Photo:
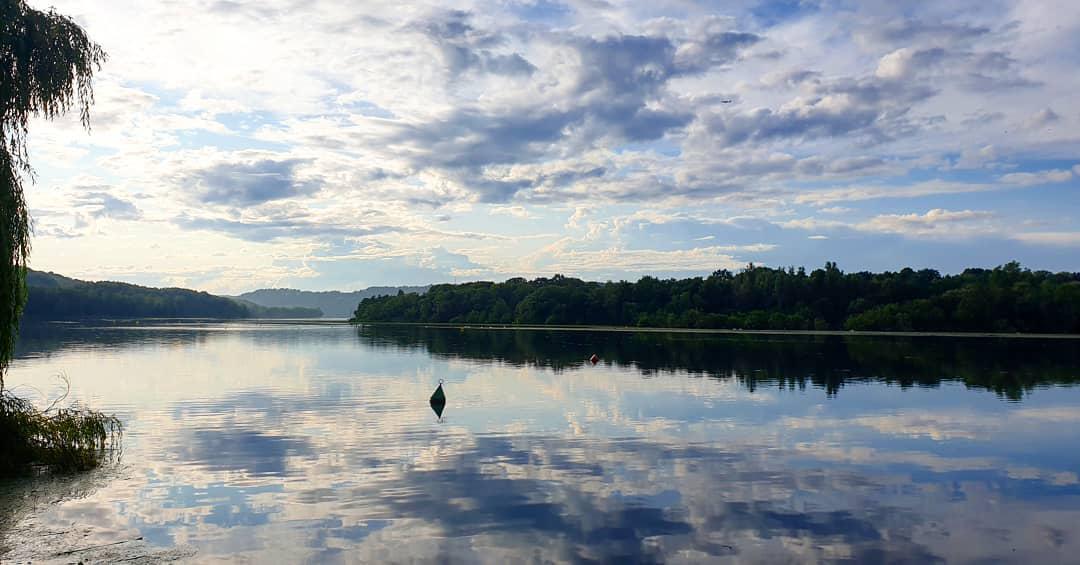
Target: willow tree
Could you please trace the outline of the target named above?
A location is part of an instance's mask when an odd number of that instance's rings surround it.
[[[29,123],[34,116],[51,119],[77,107],[84,127],[89,128],[89,108],[93,101],[91,82],[93,74],[106,58],[100,46],[90,40],[83,29],[72,20],[51,10],[41,11],[31,8],[22,0],[0,0],[0,391],[3,391],[3,376],[12,357],[21,313],[26,299],[25,273],[30,249],[31,225],[25,202],[22,182],[33,177],[26,145]]]
[[[26,143],[30,121],[38,116],[50,120],[76,107],[85,128],[89,129],[89,108],[93,101],[91,78],[105,59],[105,54],[74,21],[53,11],[40,11],[28,7],[23,0],[0,0],[0,476],[32,466],[43,466],[65,470],[82,470],[98,465],[122,432],[119,419],[89,409],[57,407],[58,401],[44,411],[4,390],[4,374],[13,355],[20,317],[26,298],[26,267],[30,249],[31,227],[23,192],[23,180],[33,178]]]

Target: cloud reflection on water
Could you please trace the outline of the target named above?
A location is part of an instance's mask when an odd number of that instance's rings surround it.
[[[450,347],[459,336],[368,337],[348,328],[279,327],[271,331],[190,332],[193,339],[163,348],[156,333],[107,343],[103,369],[88,369],[103,358],[90,337],[82,347],[59,347],[47,358],[25,359],[12,371],[11,382],[29,382],[55,364],[77,366],[76,393],[126,407],[132,413],[125,464],[130,479],[109,483],[88,497],[56,506],[39,518],[44,525],[87,522],[121,531],[139,531],[151,544],[193,544],[202,560],[245,558],[257,560],[504,562],[508,560],[699,562],[736,556],[749,562],[806,561],[1060,560],[1080,549],[1080,485],[1075,481],[1080,455],[1051,447],[1073,444],[1077,437],[1057,416],[1074,416],[1080,392],[1063,386],[1041,395],[1039,385],[1027,388],[1020,405],[946,379],[932,388],[900,389],[870,377],[874,361],[835,356],[835,343],[775,341],[742,348],[712,342],[713,349],[735,357],[721,364],[707,341],[655,364],[642,351],[615,345],[602,365],[543,364],[544,335],[515,336],[515,348],[493,358]],[[752,389],[741,376],[760,364],[779,377],[797,376],[807,361],[840,373],[846,362],[856,369],[837,396],[813,387],[789,389],[787,379],[759,380]],[[445,379],[450,409],[438,423],[426,403],[434,382]],[[113,377],[116,369],[162,384],[154,400]],[[976,352],[938,345],[936,356],[952,352],[950,367],[966,366],[955,358],[979,359]],[[1067,346],[1050,375],[1075,371]],[[595,338],[575,334],[562,339],[597,346]],[[778,352],[769,366],[761,356]],[[700,378],[701,366],[715,378]]]

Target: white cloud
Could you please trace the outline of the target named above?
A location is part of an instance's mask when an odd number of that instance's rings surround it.
[[[83,237],[98,243],[87,248],[103,269],[135,273],[114,250],[128,224],[173,225],[179,231],[145,230],[146,238],[217,236],[217,250],[234,255],[246,244],[268,242],[318,247],[346,238],[373,240],[407,255],[445,243],[448,252],[463,252],[481,268],[511,273],[521,254],[495,245],[474,249],[476,241],[504,241],[570,230],[581,244],[625,249],[619,240],[636,220],[675,226],[706,209],[815,232],[842,228],[926,236],[991,237],[975,218],[921,220],[879,213],[874,199],[907,198],[923,211],[942,204],[928,200],[942,194],[956,195],[954,208],[984,209],[1009,224],[1023,223],[1014,212],[977,199],[976,193],[1074,180],[1080,165],[1065,162],[1052,170],[1032,170],[1030,162],[1067,159],[1077,154],[1076,117],[1066,112],[1080,86],[1076,62],[1058,56],[1080,14],[1061,7],[1049,27],[1046,15],[1020,4],[976,16],[963,4],[954,11],[900,19],[882,4],[858,4],[840,14],[827,5],[766,28],[741,5],[574,8],[551,20],[531,20],[513,3],[466,2],[455,11],[438,4],[297,2],[152,3],[120,14],[105,0],[58,0],[57,9],[76,18],[111,55],[97,79],[92,133],[83,133],[74,117],[32,124],[30,146],[40,185],[27,191],[31,206],[42,214],[37,235],[47,249]],[[56,253],[48,265],[57,270],[82,268],[78,260]],[[792,219],[815,213],[815,207],[846,222]],[[866,201],[861,222],[839,202]],[[298,277],[312,274],[299,255],[288,263]],[[464,225],[485,210],[493,215],[491,225]],[[76,197],[83,186],[94,186],[95,206]],[[270,282],[252,268],[252,287]],[[127,201],[139,214],[119,211]],[[173,271],[160,265],[142,272]]]
[[[1057,169],[1044,171],[1011,173],[1003,175],[1000,179],[1002,183],[1024,186],[1065,182],[1072,180],[1073,176],[1072,171],[1065,169]]]
[[[994,212],[970,210],[953,211],[942,209],[931,209],[925,213],[891,214],[881,214],[862,221],[847,222],[832,220],[824,220],[810,217],[780,222],[778,225],[786,229],[796,229],[808,231],[822,231],[851,230],[876,233],[895,234],[913,238],[948,239],[964,239],[973,237],[999,234],[1000,226],[996,223],[997,216]],[[828,235],[812,234],[808,239],[828,239]]]
[[[788,229],[800,229],[809,231],[826,230],[850,227],[850,224],[844,222],[831,220],[821,220],[813,218],[803,218],[784,221],[779,224],[782,227]]]
[[[1012,235],[1012,238],[1023,242],[1032,244],[1065,247],[1080,247],[1080,232],[1023,232]]]
[[[838,206],[833,206],[831,207],[824,207],[819,210],[823,213],[832,214],[846,214],[850,213],[854,211],[854,209],[846,207]]]
[[[994,212],[969,210],[953,211],[942,209],[933,209],[923,214],[886,214],[876,216],[867,221],[856,224],[855,228],[864,231],[891,233],[914,237],[967,237],[996,232],[996,227],[989,221],[995,217]]]
[[[535,217],[526,207],[519,205],[515,205],[513,206],[493,206],[489,208],[490,212],[497,215],[508,215],[520,219],[529,219]]]

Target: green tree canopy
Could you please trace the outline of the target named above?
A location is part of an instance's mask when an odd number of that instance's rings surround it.
[[[561,276],[531,280],[513,279],[500,283],[483,282],[432,286],[424,295],[406,294],[364,299],[354,312],[353,322],[409,322],[413,323],[601,325],[769,330],[839,330],[1080,333],[1080,273],[1031,271],[1014,262],[992,269],[968,269],[957,275],[944,275],[930,269],[877,273],[843,273],[834,262],[812,271],[751,266],[736,274],[721,270],[705,278],[663,279],[647,276],[636,282],[597,283]]]
[[[89,128],[89,107],[93,101],[91,78],[106,58],[104,51],[87,37],[83,29],[72,20],[51,10],[41,11],[31,8],[22,0],[0,0],[0,256],[0,391],[3,387],[3,374],[12,356],[21,312],[25,299],[25,269],[30,250],[31,225],[24,199],[22,184],[24,177],[32,176],[26,144],[29,122],[34,116],[51,119],[77,106],[83,126]]]

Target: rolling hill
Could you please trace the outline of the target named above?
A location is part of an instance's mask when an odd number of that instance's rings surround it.
[[[322,312],[315,308],[293,307],[269,307],[245,301],[182,288],[155,288],[110,281],[94,282],[84,281],[49,272],[27,270],[28,298],[23,317],[32,320],[52,320],[97,317],[135,318],[150,317],[207,318],[229,319],[252,318],[290,318],[321,317]]]
[[[327,318],[350,318],[362,299],[380,296],[396,295],[398,292],[423,294],[430,287],[426,286],[404,286],[402,287],[372,287],[354,292],[326,291],[318,292],[289,289],[262,289],[242,294],[235,298],[266,307],[299,307],[320,309]]]

